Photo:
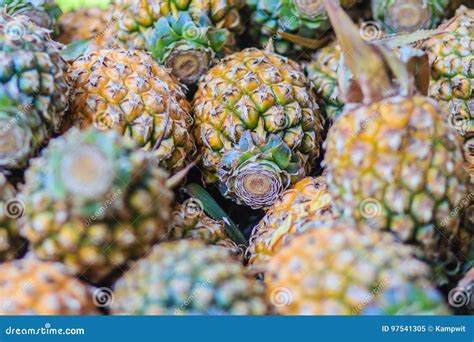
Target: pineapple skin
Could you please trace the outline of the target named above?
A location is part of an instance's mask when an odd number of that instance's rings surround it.
[[[461,7],[459,15],[440,26],[445,32],[426,41],[423,46],[429,54],[431,69],[431,81],[428,95],[438,100],[448,114],[448,119],[453,127],[457,130],[464,142],[463,151],[472,182],[474,182],[474,99],[473,91],[474,87],[474,78],[471,68],[473,62],[474,48],[474,10]]]
[[[43,28],[54,31],[57,29],[57,21],[62,13],[60,8],[54,0],[0,0],[0,7],[2,8],[6,5],[6,13],[13,16],[19,16],[17,15],[25,16],[35,24]]]
[[[264,299],[264,288],[255,278],[248,274],[244,266],[232,256],[227,248],[216,246],[207,246],[202,242],[195,240],[181,240],[173,242],[167,242],[157,245],[147,257],[141,260],[117,282],[115,290],[115,300],[111,308],[113,314],[140,315],[264,315],[267,311],[267,306]]]
[[[18,169],[23,168],[27,165],[28,161],[37,151],[44,144],[58,131],[62,123],[64,114],[68,107],[69,81],[66,74],[67,65],[60,55],[62,46],[51,39],[48,30],[39,27],[29,21],[27,17],[20,15],[12,17],[3,12],[0,16],[0,58],[2,62],[0,66],[0,96],[3,104],[0,110],[0,118],[2,126],[0,160],[0,169]]]
[[[198,199],[190,198],[182,204],[175,205],[171,220],[168,227],[168,238],[172,240],[185,239],[199,240],[209,245],[214,245],[227,248],[230,252],[238,258],[243,260],[243,248],[235,243],[226,232],[224,222],[215,220],[210,217],[204,212],[202,203]]]
[[[331,205],[331,198],[328,191],[325,177],[306,177],[284,192],[280,198],[267,210],[264,217],[252,231],[248,248],[247,253],[250,265],[259,267],[266,264],[286,245],[296,236],[305,231],[309,222],[314,226],[318,222],[332,219],[333,215]]]
[[[64,265],[57,263],[40,261],[33,258],[27,258],[19,260],[11,261],[0,265],[0,315],[96,315],[100,314],[93,302],[93,288],[73,276]]]
[[[445,120],[435,100],[421,96],[407,97],[397,96],[368,105],[356,105],[348,107],[328,132],[325,162],[330,193],[333,197],[335,211],[373,229],[393,232],[401,241],[416,245],[420,255],[434,266],[444,268],[447,262],[460,266],[465,260],[472,233],[469,227],[460,227],[460,212],[466,203],[468,176],[463,166],[460,142]]]
[[[69,71],[73,84],[72,102],[73,124],[83,129],[92,125],[100,129],[116,129],[124,136],[134,141],[146,150],[151,151],[160,165],[171,172],[176,172],[186,167],[194,156],[196,148],[191,130],[193,123],[190,105],[185,96],[182,85],[167,71],[156,63],[148,53],[140,51],[110,50],[96,50],[74,61]]]
[[[265,150],[265,144],[278,144],[288,150],[294,166],[289,181],[281,186],[278,191],[282,191],[305,176],[316,163],[321,151],[324,121],[309,83],[299,66],[291,60],[271,52],[250,48],[227,57],[209,71],[200,83],[194,98],[193,105],[196,123],[194,132],[199,151],[202,156],[201,163],[205,183],[211,184],[219,181],[226,196],[239,202],[238,196],[231,193],[240,190],[231,182],[237,173],[235,156],[244,156],[247,152],[256,155]],[[281,138],[281,142],[274,142]]]
[[[427,265],[413,257],[414,249],[396,242],[390,234],[369,230],[362,232],[345,220],[331,222],[326,226],[310,230],[295,238],[285,247],[274,256],[268,265],[265,277],[267,298],[274,306],[276,313],[284,315],[362,315],[377,312],[381,314],[395,314],[398,307],[406,308],[406,298],[415,296],[411,302],[409,314],[448,314],[442,298],[430,284],[431,272]]]
[[[112,273],[122,270],[129,261],[143,256],[157,242],[166,237],[166,224],[170,217],[173,194],[166,186],[167,173],[155,165],[151,156],[125,140],[115,131],[102,132],[94,129],[89,129],[83,132],[76,129],[72,129],[64,135],[51,141],[40,157],[33,160],[25,175],[26,181],[22,191],[21,198],[25,204],[25,215],[22,219],[21,233],[30,243],[30,248],[39,259],[57,261],[67,265],[74,273],[82,276],[90,282],[95,284],[107,280]]]

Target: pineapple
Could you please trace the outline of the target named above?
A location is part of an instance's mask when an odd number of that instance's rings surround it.
[[[20,257],[26,246],[25,241],[21,238],[19,230],[18,220],[24,213],[24,204],[17,196],[16,189],[7,180],[4,175],[0,173],[0,263],[4,261]]]
[[[73,128],[63,136],[52,140],[40,157],[33,160],[25,175],[26,183],[22,190],[22,199],[25,204],[25,213],[21,227],[21,234],[29,240],[31,248],[40,259],[58,261],[62,262],[75,272],[92,283],[103,281],[115,271],[121,271],[130,260],[143,256],[151,246],[166,236],[166,224],[170,217],[173,194],[166,186],[166,173],[153,163],[153,156],[143,151],[137,149],[114,131],[103,132],[93,129],[89,129],[83,132]]]
[[[372,10],[374,17],[383,27],[388,33],[407,32],[413,32],[422,29],[426,29],[435,27],[443,17],[452,12],[451,10],[456,8],[460,2],[459,0],[372,0]]]
[[[328,132],[325,160],[329,189],[334,201],[334,208],[336,212],[372,228],[393,232],[400,240],[418,246],[420,256],[431,262],[441,276],[458,272],[468,250],[472,232],[470,228],[460,226],[460,209],[464,207],[468,194],[467,187],[468,177],[462,165],[463,161],[459,141],[444,118],[444,114],[434,99],[414,94],[410,78],[404,64],[381,46],[376,53],[373,46],[368,46],[359,36],[358,31],[341,9],[327,1],[331,19],[344,53],[345,61],[359,83],[364,97],[363,104],[350,104]],[[390,75],[396,75],[396,82],[392,82]],[[385,59],[390,62],[390,66],[384,64]]]
[[[273,52],[250,48],[234,54],[226,58],[210,70],[200,84],[193,103],[196,123],[195,128],[195,137],[202,156],[202,165],[205,183],[212,184],[218,181],[223,195],[253,208],[259,208],[271,206],[278,196],[289,186],[304,177],[316,163],[320,154],[324,121],[308,81],[296,63]]]
[[[320,100],[320,104],[327,117],[333,120],[337,118],[342,111],[344,106],[338,86],[338,71],[341,55],[341,50],[340,45],[336,42],[332,43],[316,52],[312,57],[311,61],[305,65],[305,71],[307,76],[314,86],[316,94]]]
[[[191,129],[193,121],[190,113],[191,109],[180,83],[145,52],[141,51],[107,50],[96,50],[74,61],[69,71],[73,82],[72,103],[73,123],[82,128],[92,125],[100,129],[117,128],[121,134],[135,141],[147,151],[151,151],[161,166],[172,172],[180,171],[189,163],[195,152],[195,145]]]
[[[114,31],[115,43],[119,48],[132,49],[147,49],[151,51],[158,62],[170,68],[177,77],[185,83],[190,84],[196,82],[212,63],[217,54],[222,55],[224,45],[230,46],[234,45],[235,35],[242,34],[244,27],[238,11],[244,6],[244,0],[187,0],[181,1],[173,0],[169,1],[159,0],[119,0],[114,3],[113,15],[119,19]]]
[[[390,234],[374,231],[361,232],[345,220],[329,222],[326,226],[320,226],[316,229],[309,229],[303,234],[295,238],[275,255],[268,264],[265,276],[267,298],[274,306],[277,313],[287,315],[323,315],[408,314],[448,314],[441,296],[430,284],[431,272],[427,265],[413,257],[414,248],[399,244]]]
[[[439,101],[445,108],[446,113],[449,113],[449,120],[459,133],[464,141],[463,150],[470,174],[474,182],[474,103],[473,86],[474,78],[471,65],[473,61],[474,47],[474,11],[464,8],[459,9],[458,16],[439,27],[445,33],[435,36],[422,44],[429,54],[431,66],[431,74],[430,95]]]
[[[33,258],[28,258],[0,264],[0,315],[96,315],[100,313],[94,304],[94,295],[93,288],[77,279],[60,263],[46,262],[40,261]]]
[[[313,40],[319,40],[330,28],[330,24],[322,0],[316,0],[312,1],[304,0],[246,0],[252,11],[251,24],[251,34],[258,42],[262,47],[267,45],[270,40],[274,40],[275,49],[277,53],[294,55],[298,51],[301,55],[303,47],[297,44],[295,45],[281,36],[281,32]],[[354,8],[359,1],[357,0],[341,0],[342,5],[347,8]]]
[[[176,206],[169,226],[169,239],[194,239],[202,241],[207,244],[221,246],[229,249],[232,254],[243,260],[243,251],[242,246],[237,245],[227,234],[225,228],[225,223],[222,221],[217,221],[206,215],[203,209],[202,203],[197,198],[190,198],[183,203]]]
[[[267,211],[264,217],[257,226],[253,229],[247,254],[249,258],[249,263],[254,266],[264,265],[296,235],[303,231],[308,223],[312,222],[314,226],[319,221],[324,221],[332,218],[331,202],[331,198],[328,193],[326,181],[324,177],[313,178],[308,177],[295,184],[292,188],[285,191],[282,195]]]
[[[66,64],[60,55],[62,46],[50,39],[48,31],[29,21],[27,17],[19,15],[12,17],[4,13],[0,13],[0,147],[0,170],[19,168],[25,167],[30,157],[60,128],[65,111],[68,106],[68,94],[69,90],[68,79],[65,72]]]
[[[174,242],[168,242],[157,245],[147,257],[139,261],[117,283],[115,289],[115,300],[111,308],[113,314],[140,315],[201,315],[205,314],[214,315],[261,315],[266,313],[267,307],[264,298],[264,289],[256,279],[249,275],[243,265],[232,257],[227,248],[216,246],[208,246],[196,240],[181,240]]]
[[[60,8],[56,3],[55,0],[0,0],[0,8],[6,7],[6,13],[13,16],[21,15],[25,16],[39,26],[51,30],[55,30],[57,21],[62,12]]]
[[[75,11],[68,12],[61,16],[58,22],[60,34],[58,37],[58,41],[64,44],[70,44],[83,39],[92,39],[92,43],[99,47],[103,47],[107,45],[112,38],[107,35],[110,33],[110,28],[118,20],[115,18],[111,18],[110,11],[111,10],[93,7],[91,8],[82,8]]]

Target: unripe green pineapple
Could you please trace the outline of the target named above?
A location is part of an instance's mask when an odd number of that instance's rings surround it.
[[[228,249],[217,246],[207,246],[202,242],[194,240],[181,240],[174,242],[169,242],[158,244],[147,257],[137,262],[117,283],[115,289],[115,300],[111,308],[113,314],[144,315],[261,315],[267,312],[263,287],[255,278],[248,274],[244,266],[229,253]]]
[[[21,231],[23,236],[29,240],[32,251],[41,259],[63,262],[77,274],[94,283],[104,280],[114,271],[121,270],[129,261],[145,255],[150,247],[166,236],[166,224],[170,217],[170,206],[173,196],[166,186],[166,172],[156,166],[152,155],[137,149],[115,131],[104,132],[92,129],[81,132],[76,129],[72,129],[63,136],[52,140],[39,158],[34,159],[26,173],[26,183],[22,191],[22,198],[25,204],[25,215],[23,219]]]
[[[27,17],[18,15],[13,18],[3,12],[0,16],[0,163],[0,169],[24,168],[30,157],[60,128],[65,111],[68,106],[68,95],[69,89],[67,77],[65,73],[66,64],[60,55],[62,46],[50,39],[48,31],[29,21]]]
[[[195,128],[195,137],[202,156],[201,160],[205,182],[210,184],[218,182],[223,195],[239,203],[255,208],[269,207],[287,187],[304,177],[316,163],[320,154],[324,119],[320,112],[310,85],[300,68],[295,62],[272,52],[250,48],[234,54],[224,59],[216,66],[212,68],[201,82],[193,103],[196,123]]]
[[[61,10],[54,0],[0,0],[0,8],[6,7],[6,13],[7,13],[13,16],[21,15],[27,17],[37,25],[54,31],[56,28],[56,23],[62,12]]]
[[[357,29],[343,11],[329,4],[331,18],[344,53],[346,63],[362,86],[363,104],[348,105],[328,133],[325,160],[330,194],[334,197],[334,207],[336,211],[374,229],[390,231],[403,241],[418,246],[419,255],[433,264],[440,276],[458,272],[463,263],[471,240],[472,228],[460,226],[461,213],[468,196],[468,175],[464,168],[460,142],[444,118],[444,114],[434,99],[415,94],[411,77],[398,78],[396,82],[391,81],[391,75],[410,75],[403,63],[381,46],[378,54],[360,38]],[[390,67],[384,63],[390,59]]]
[[[327,226],[319,226],[314,229],[308,228],[305,233],[295,238],[275,255],[268,264],[265,276],[267,298],[274,306],[277,313],[287,315],[356,315],[377,314],[382,315],[407,314],[436,315],[449,313],[443,302],[443,297],[429,284],[432,275],[428,266],[414,257],[414,248],[400,244],[390,234],[373,231],[360,231],[344,220],[328,222]]]

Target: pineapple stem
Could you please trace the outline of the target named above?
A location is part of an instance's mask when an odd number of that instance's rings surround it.
[[[386,14],[386,24],[393,30],[397,32],[404,32],[402,31],[412,32],[422,28],[429,21],[432,14],[430,8],[426,3],[426,0],[396,0]]]
[[[197,49],[188,49],[184,50],[175,50],[169,57],[166,62],[166,66],[172,69],[173,74],[185,84],[191,84],[196,83],[203,74],[207,71],[209,63],[208,57],[205,52]]]
[[[384,58],[377,50],[376,48],[363,40],[356,25],[352,22],[350,18],[334,0],[323,0],[325,5],[331,22],[344,54],[344,59],[346,64],[352,72],[355,78],[358,82],[364,95],[364,102],[371,103],[385,98],[394,94],[397,92],[392,84],[390,74],[386,67]]]
[[[227,233],[231,239],[235,242],[239,244],[247,245],[247,241],[241,232],[236,225],[228,215],[218,204],[210,194],[203,188],[199,185],[195,183],[192,183],[186,186],[185,190],[187,194],[200,200],[203,206],[204,211],[214,219],[224,221]]]

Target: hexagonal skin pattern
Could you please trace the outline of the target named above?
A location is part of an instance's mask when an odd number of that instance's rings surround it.
[[[325,177],[318,177],[316,178],[308,177],[295,184],[292,188],[285,191],[280,198],[266,212],[265,216],[253,230],[251,236],[247,253],[249,259],[249,263],[253,266],[260,266],[265,264],[284,246],[293,238],[304,231],[308,223],[315,225],[317,221],[323,221],[332,218],[331,197],[328,192]]]
[[[450,262],[458,265],[464,258],[472,233],[468,227],[459,228],[460,213],[466,204],[468,176],[464,168],[460,142],[445,120],[436,102],[428,97],[416,96],[410,98],[394,97],[369,105],[357,105],[347,108],[328,133],[325,161],[327,165],[329,190],[334,199],[334,207],[336,211],[376,229],[391,231],[403,241],[417,245],[425,258],[436,264]]]
[[[237,146],[243,131],[251,131],[254,137],[264,143],[271,134],[276,134],[288,145],[307,172],[315,165],[316,159],[320,155],[324,121],[309,83],[297,63],[271,52],[250,48],[234,54],[224,59],[220,63],[210,70],[200,84],[193,103],[196,123],[195,136],[202,158],[205,181],[209,183],[216,183],[218,166],[224,154]]]
[[[442,297],[430,285],[431,274],[429,266],[413,257],[414,249],[396,242],[390,234],[374,231],[362,232],[343,220],[332,221],[329,225],[308,231],[292,240],[289,245],[280,250],[269,263],[265,275],[267,299],[273,304],[277,313],[285,315],[351,315],[365,314],[366,309],[379,310],[379,314],[395,314],[389,310],[397,306],[402,306],[406,314],[447,314]],[[405,305],[405,286],[413,286],[424,296],[429,292],[435,292],[434,296],[428,300],[414,299],[411,304],[416,306],[409,311]]]
[[[100,129],[117,128],[121,134],[132,139],[145,149],[153,151],[161,166],[173,172],[180,170],[189,163],[195,152],[195,145],[191,130],[193,122],[190,112],[190,106],[179,82],[146,53],[139,51],[111,50],[98,50],[80,58],[73,63],[70,69],[70,74],[73,81],[73,102],[72,106],[73,124],[83,128],[93,125]]]
[[[471,177],[474,179],[474,91],[474,74],[473,70],[474,60],[474,10],[464,9],[461,14],[440,27],[447,33],[437,35],[429,40],[423,45],[429,55],[431,66],[431,81],[429,91],[430,96],[436,98],[444,107],[449,116],[449,120],[452,126],[457,130],[464,140],[464,145],[463,149]]]

